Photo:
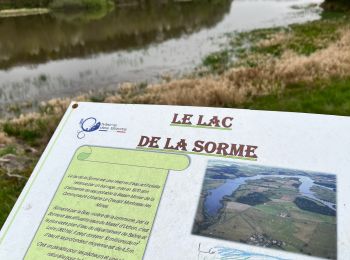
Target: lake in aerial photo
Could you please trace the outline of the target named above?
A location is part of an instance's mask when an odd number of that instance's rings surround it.
[[[303,254],[331,259],[336,259],[337,254],[336,181],[336,176],[332,174],[282,168],[216,160],[210,160],[207,167],[192,234],[239,242],[262,247],[283,250]]]

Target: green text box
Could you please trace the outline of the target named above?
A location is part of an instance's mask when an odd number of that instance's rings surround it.
[[[49,258],[78,260],[83,259],[135,260],[142,259],[160,200],[167,176],[169,170],[184,170],[189,164],[189,158],[183,155],[101,147],[83,146],[77,150],[63,178],[26,254],[25,259],[43,259]]]

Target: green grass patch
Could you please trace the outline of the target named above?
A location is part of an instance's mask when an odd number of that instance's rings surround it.
[[[20,139],[30,145],[35,146],[39,146],[47,143],[47,140],[50,138],[58,124],[60,118],[52,116],[53,117],[46,117],[31,119],[23,122],[13,121],[9,121],[5,122],[2,126],[4,132],[9,136],[15,137]]]
[[[204,58],[202,64],[211,71],[214,72],[220,73],[224,71],[229,67],[230,67],[232,56],[231,50],[225,49],[224,50],[216,52],[210,54]]]
[[[38,120],[30,124],[30,125],[18,127],[14,124],[9,122],[4,123],[3,128],[4,132],[8,134],[10,136],[18,137],[31,144],[35,143],[35,142],[40,136],[45,124],[42,120]]]
[[[16,154],[16,150],[15,146],[10,145],[8,146],[7,146],[3,148],[0,149],[0,157],[1,157],[8,154],[14,154],[14,155]]]
[[[281,206],[283,205],[271,203],[271,204],[266,203],[264,204],[263,204],[255,206],[255,208],[262,211],[267,214],[272,215],[277,215],[282,211],[285,209]]]
[[[338,19],[322,19],[322,20],[309,23],[306,25],[293,25],[290,27],[293,33],[291,41],[286,44],[286,48],[293,50],[298,53],[305,55],[309,55],[320,49],[327,47],[329,43],[334,41],[339,38],[339,34],[337,30],[340,24],[344,24],[349,19],[343,19],[343,17],[339,17]]]
[[[311,239],[312,243],[309,244],[309,249],[311,253],[311,255],[322,256],[327,258],[328,259],[337,259],[337,227],[335,224],[319,223],[318,226]]]
[[[293,51],[301,55],[310,55],[321,49],[328,47],[330,43],[338,40],[340,36],[339,29],[346,26],[350,23],[350,14],[342,12],[330,11],[322,13],[322,19],[304,24],[296,24],[285,27],[281,27],[265,29],[259,29],[247,32],[238,32],[226,34],[229,40],[227,45],[221,50],[208,55],[202,60],[202,66],[206,68],[213,73],[221,73],[231,67],[239,66],[252,67],[259,66],[261,59],[273,57],[278,59],[285,51]]]
[[[278,216],[271,215],[255,209],[251,208],[243,213],[246,219],[254,226],[259,226],[265,234],[272,238],[284,241],[285,243],[295,245],[297,248],[300,247],[300,241],[296,239],[291,235],[297,232],[292,219],[286,218],[282,218]],[[262,223],[255,223],[258,219],[262,220]]]
[[[273,202],[269,202],[267,203],[255,206],[254,208],[255,208],[264,212],[267,214],[278,216],[282,213],[289,212],[290,210],[297,209],[293,203],[291,202],[277,202],[279,203]]]
[[[346,79],[332,79],[324,82],[320,82],[313,84],[302,83],[288,87],[280,93],[257,97],[240,106],[244,108],[262,110],[273,110],[295,112],[300,112],[337,115],[350,116],[350,78]]]
[[[335,15],[338,13],[334,13],[327,15],[327,14],[320,20],[303,24],[298,24],[292,25],[287,28],[278,28],[271,30],[257,30],[247,33],[241,34],[240,37],[246,38],[246,41],[250,42],[251,48],[246,51],[249,53],[256,53],[275,56],[278,57],[286,50],[291,50],[302,55],[309,55],[320,49],[327,47],[332,42],[339,38],[338,28],[342,25],[344,25],[349,22],[348,16],[342,15]],[[279,40],[274,40],[274,38],[278,32],[285,36],[285,39]],[[261,45],[257,44],[263,40],[271,40],[271,44]],[[237,41],[233,41],[233,44],[237,44]],[[245,57],[241,55],[241,59]],[[242,39],[240,39],[241,43]]]
[[[292,209],[291,207],[290,211],[291,217],[295,219],[297,219],[301,221],[310,221],[314,222],[323,223],[335,224],[336,222],[336,217],[319,214],[304,210],[298,209],[300,208]]]
[[[15,203],[24,186],[26,182],[26,179],[11,178],[7,176],[6,177],[5,170],[0,168],[0,201],[2,202],[0,208],[0,227],[2,226],[11,210]],[[30,169],[25,170],[20,174],[27,177],[31,174],[32,168],[28,168]]]

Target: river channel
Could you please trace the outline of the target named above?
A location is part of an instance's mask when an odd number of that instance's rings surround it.
[[[321,186],[319,187],[330,189],[326,187],[315,184],[313,180],[309,177],[305,176],[293,175],[258,175],[250,177],[239,177],[235,179],[228,179],[225,183],[214,189],[208,191],[208,194],[205,199],[204,204],[206,213],[212,217],[216,216],[223,207],[223,200],[225,196],[229,196],[233,194],[240,186],[247,183],[248,181],[257,180],[264,178],[298,178],[301,183],[299,187],[299,194],[301,195],[317,201],[334,210],[336,210],[336,204],[325,201],[315,196],[314,192],[310,190],[312,186]]]

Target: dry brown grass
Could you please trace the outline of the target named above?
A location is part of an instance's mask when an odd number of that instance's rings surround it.
[[[268,47],[270,46],[284,44],[289,41],[289,39],[293,37],[293,32],[280,31],[282,32],[278,32],[272,35],[270,38],[261,40],[257,43],[257,47]]]
[[[221,75],[211,75],[199,78],[194,78],[175,80],[168,82],[150,85],[141,90],[138,86],[129,83],[122,85],[116,96],[110,96],[105,99],[105,102],[113,102],[165,104],[180,105],[213,106],[226,106],[245,102],[250,96],[262,95],[277,91],[283,90],[287,85],[300,82],[309,83],[318,80],[347,76],[350,74],[350,29],[348,28],[342,30],[340,39],[328,46],[327,48],[319,50],[308,56],[301,55],[289,50],[284,52],[281,57],[277,57],[265,56],[261,54],[254,54],[248,58],[259,64],[255,67],[241,66],[243,67],[233,68]],[[288,37],[278,35],[269,42],[260,43],[265,45],[272,44],[288,39]]]
[[[5,133],[0,131],[0,149],[2,145],[7,145],[11,143],[12,143],[12,139],[5,134]]]

